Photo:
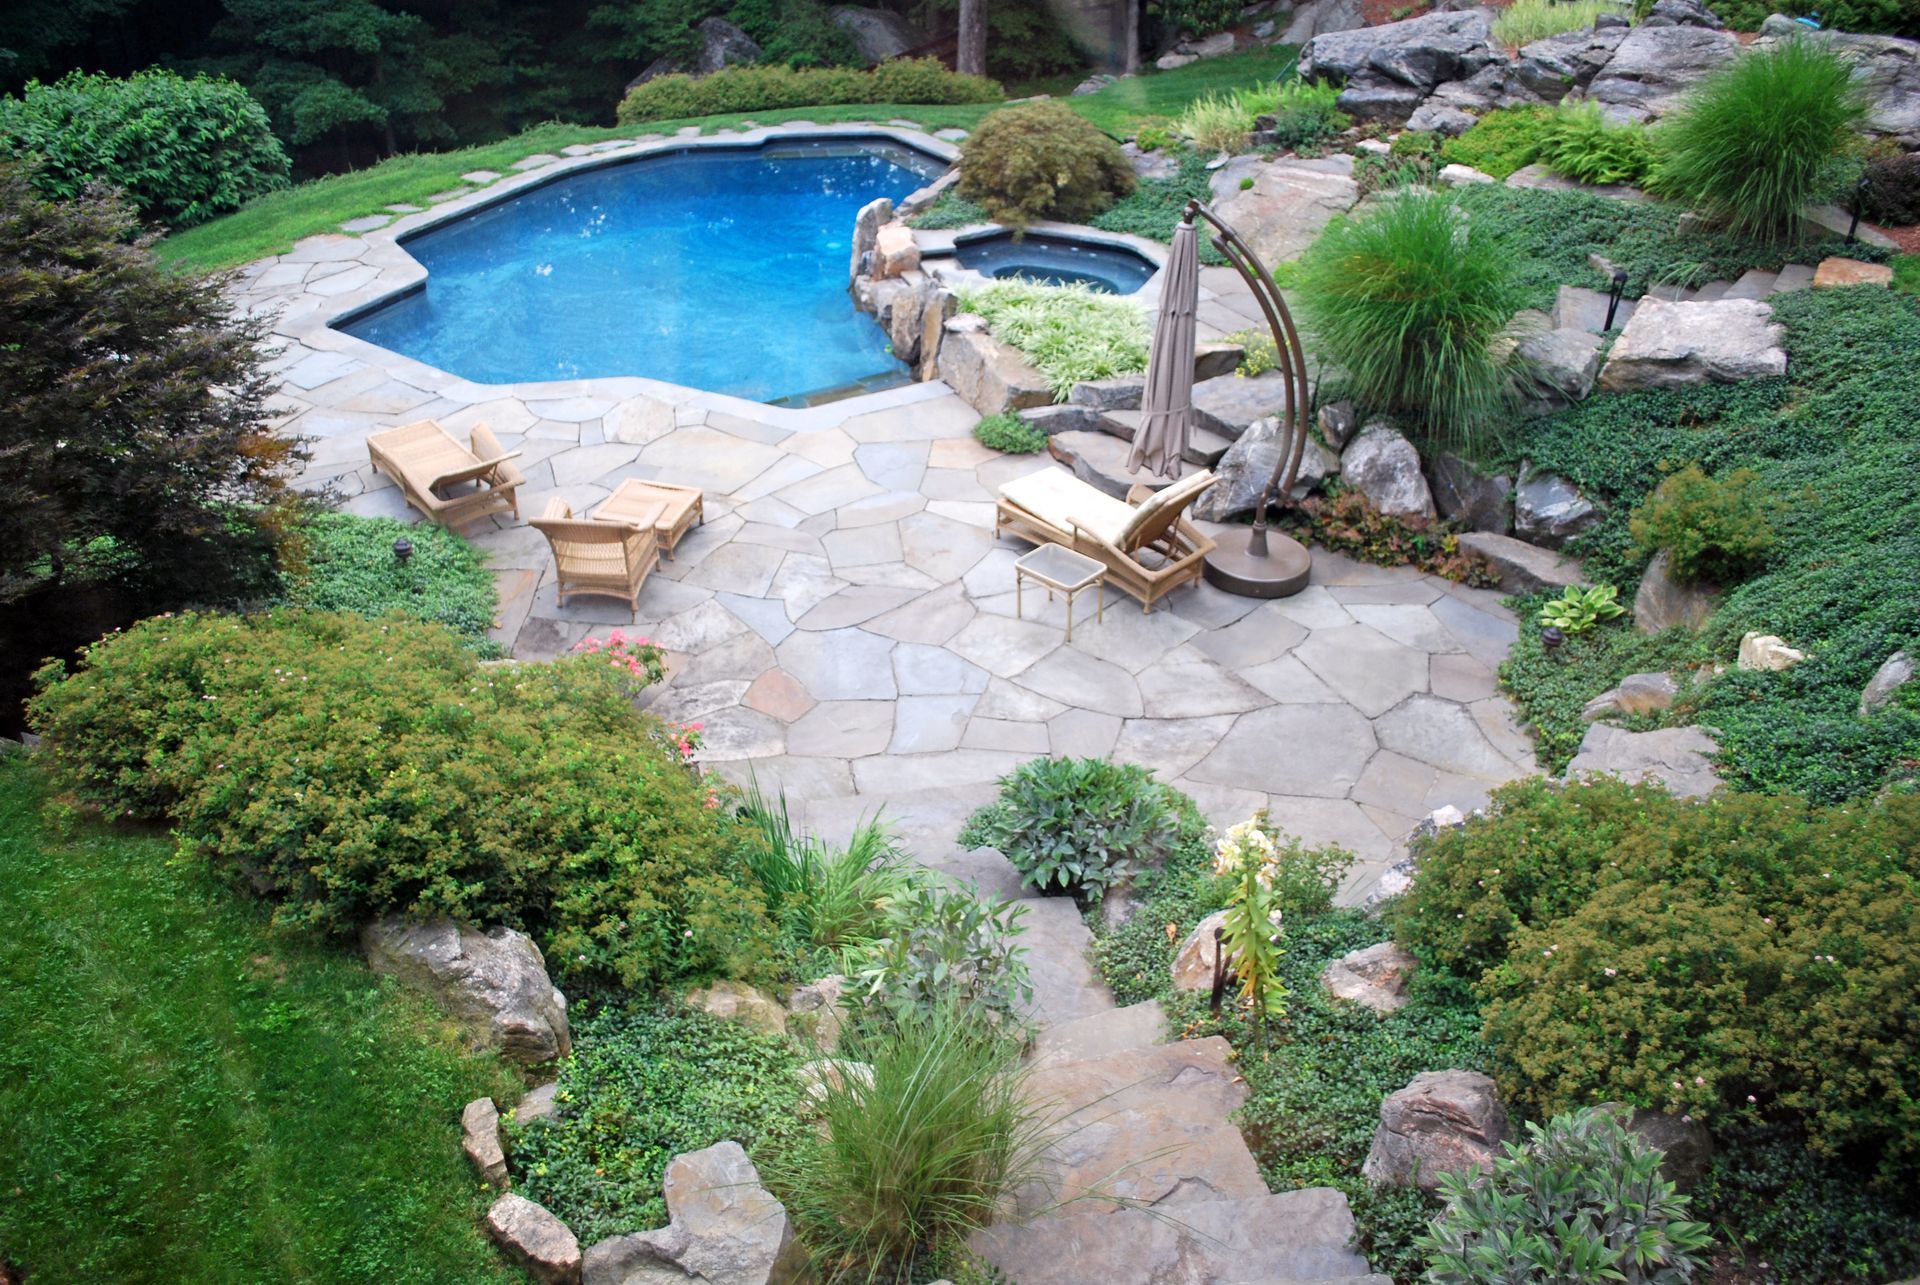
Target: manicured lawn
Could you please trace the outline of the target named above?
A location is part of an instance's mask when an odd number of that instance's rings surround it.
[[[973,127],[995,104],[945,106],[866,104],[754,112],[608,128],[550,122],[498,143],[454,151],[400,156],[369,168],[305,183],[258,199],[239,212],[164,239],[157,248],[160,258],[201,272],[228,268],[285,251],[299,238],[336,229],[343,221],[383,211],[388,204],[426,204],[425,197],[461,187],[460,175],[481,168],[508,174],[513,163],[538,152],[557,153],[564,147],[698,126],[704,133],[756,123],[910,120],[928,130]],[[1069,101],[1073,108],[1111,134],[1128,135],[1140,122],[1176,116],[1188,102],[1205,94],[1269,79],[1292,67],[1298,55],[1291,47],[1278,47],[1203,61],[1169,72],[1151,72]]]
[[[21,755],[0,760],[0,1036],[0,1249],[35,1281],[300,1282],[480,1282],[513,1280],[477,1228],[486,1198],[460,1156],[457,1114],[463,1102],[487,1092],[511,1095],[516,1080],[492,1057],[466,1053],[442,1017],[376,979],[345,950],[285,937],[267,927],[263,913],[174,858],[170,840],[79,824],[63,835],[42,823],[40,773]]]

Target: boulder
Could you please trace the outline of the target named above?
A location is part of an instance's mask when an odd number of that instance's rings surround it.
[[[1256,154],[1235,158],[1215,172],[1210,181],[1214,207],[1269,267],[1300,255],[1335,216],[1350,210],[1359,201],[1359,189],[1352,176],[1352,158],[1345,155],[1318,160],[1268,160]],[[1251,178],[1253,186],[1242,189],[1242,181]]]
[[[1523,464],[1514,495],[1514,533],[1523,540],[1551,549],[1560,549],[1577,534],[1599,521],[1599,511],[1570,481],[1557,475],[1537,472]]]
[[[1418,451],[1407,438],[1385,422],[1368,423],[1342,452],[1340,471],[1343,483],[1359,489],[1379,512],[1396,516],[1430,519],[1435,516],[1434,501],[1422,470]]]
[[[1050,385],[1018,350],[997,340],[985,331],[958,326],[965,316],[947,322],[937,358],[938,377],[983,416],[1050,404],[1054,400]]]
[[[1288,26],[1280,36],[1279,43],[1301,46],[1321,34],[1365,28],[1367,22],[1361,0],[1308,0],[1293,9]]]
[[[1710,758],[1720,748],[1704,731],[1691,725],[1635,733],[1606,723],[1591,724],[1565,774],[1569,781],[1595,774],[1612,774],[1632,783],[1653,780],[1663,783],[1672,794],[1684,798],[1706,797],[1721,785]]]
[[[1867,132],[1897,137],[1910,152],[1920,147],[1920,41],[1882,35],[1829,31],[1811,32],[1790,18],[1776,13],[1764,22],[1754,48],[1764,48],[1783,39],[1812,39],[1838,49],[1855,63],[1854,78],[1868,101]]]
[[[1238,369],[1245,357],[1245,345],[1224,341],[1202,341],[1195,344],[1194,371],[1194,382],[1199,382],[1232,374]]]
[[[1670,303],[1647,295],[1639,303],[1613,347],[1597,382],[1604,391],[1615,392],[1682,387],[1708,382],[1727,383],[1786,374],[1787,356],[1780,344],[1784,328],[1772,322],[1769,304],[1744,298]]]
[[[835,1058],[824,1058],[806,1062],[796,1069],[795,1074],[801,1083],[803,1091],[810,1100],[817,1101],[825,1099],[829,1092],[841,1090],[849,1081],[871,1088],[874,1082],[874,1073],[870,1064]]]
[[[1287,381],[1283,373],[1276,370],[1253,376],[1225,375],[1195,383],[1192,392],[1193,426],[1236,440],[1256,421],[1283,413],[1286,407]]]
[[[1601,338],[1597,335],[1579,328],[1552,329],[1536,328],[1523,334],[1515,351],[1523,366],[1527,397],[1535,409],[1542,412],[1560,409],[1585,399],[1591,392],[1601,368]]]
[[[1716,586],[1703,582],[1683,582],[1672,576],[1670,554],[1663,550],[1654,555],[1643,574],[1633,602],[1633,613],[1636,627],[1643,633],[1653,634],[1675,626],[1697,629],[1706,623],[1714,608],[1720,591]]]
[[[1236,46],[1236,37],[1231,30],[1223,30],[1199,39],[1183,41],[1179,47],[1182,51],[1203,59],[1231,54]]]
[[[953,291],[943,288],[931,289],[923,307],[921,318],[922,333],[918,350],[920,355],[917,376],[922,381],[938,378],[938,363],[947,323],[953,319],[957,306],[957,297]]]
[[[1162,147],[1151,151],[1143,151],[1133,140],[1122,145],[1121,151],[1139,179],[1168,179],[1176,177],[1179,171],[1179,157],[1172,149]]]
[[[663,1185],[670,1225],[657,1230],[609,1238],[592,1246],[585,1255],[584,1285],[657,1285],[688,1279],[713,1285],[797,1285],[808,1278],[808,1257],[796,1240],[784,1207],[766,1189],[740,1144],[729,1141],[675,1157],[667,1169]]]
[[[1656,0],[1643,20],[1643,25],[1649,27],[1665,27],[1682,26],[1702,28],[1712,30],[1723,26],[1718,16],[1696,0]]]
[[[702,48],[693,70],[696,75],[711,74],[729,65],[754,63],[761,60],[763,49],[741,28],[718,17],[707,17],[695,27],[702,41]]]
[[[1350,80],[1363,70],[1372,71],[1426,91],[1446,81],[1465,79],[1485,65],[1505,61],[1505,53],[1491,42],[1491,14],[1482,8],[1455,12],[1435,12],[1397,22],[1314,36],[1302,50],[1299,69],[1302,78],[1320,80]]]
[[[1609,715],[1618,714],[1634,715],[1654,713],[1671,707],[1676,699],[1678,686],[1674,675],[1663,672],[1643,672],[1626,676],[1612,688],[1589,701],[1583,708],[1582,720],[1591,723]]]
[[[1398,1011],[1408,1003],[1407,980],[1418,964],[1414,957],[1393,942],[1385,942],[1349,953],[1330,963],[1322,973],[1322,983],[1335,998],[1359,1004],[1383,1015]]]
[[[1625,1128],[1645,1146],[1664,1154],[1659,1171],[1683,1192],[1692,1190],[1705,1175],[1715,1150],[1711,1135],[1705,1126],[1688,1116],[1609,1103],[1603,1105],[1619,1117]]]
[[[1374,121],[1405,126],[1428,96],[1428,89],[1364,68],[1345,83],[1336,102],[1340,110],[1359,120]]]
[[[912,231],[905,223],[895,220],[882,225],[876,232],[874,246],[871,275],[879,279],[896,278],[920,267],[920,250],[914,239]]]
[[[478,1098],[467,1104],[462,1113],[463,1152],[482,1180],[499,1190],[505,1191],[511,1187],[500,1131],[500,1117],[495,1105],[490,1098]]]
[[[1782,671],[1806,659],[1805,653],[1788,645],[1779,636],[1750,631],[1743,636],[1740,644],[1737,663],[1740,669],[1754,671]]]
[[[1162,71],[1173,71],[1199,60],[1194,55],[1171,52],[1162,56],[1155,61],[1156,68]]]
[[[866,257],[874,250],[879,229],[894,220],[894,204],[889,198],[881,197],[869,202],[857,212],[853,231],[849,273],[849,281],[867,275]]]
[[[1179,945],[1171,966],[1172,981],[1176,989],[1187,991],[1211,991],[1216,953],[1215,933],[1223,927],[1227,911],[1220,910],[1206,916],[1187,935]],[[1234,958],[1229,953],[1225,959],[1227,971],[1231,974]]]
[[[908,288],[894,298],[884,322],[895,358],[910,364],[918,361],[925,330],[925,308],[935,288],[925,275],[916,271],[911,274]]]
[[[1335,451],[1342,450],[1351,440],[1358,427],[1358,414],[1350,401],[1338,401],[1321,407],[1316,417],[1316,423],[1327,444]]]
[[[558,1082],[550,1081],[534,1087],[522,1096],[513,1111],[515,1125],[522,1128],[536,1121],[556,1118],[558,1114],[557,1094]]]
[[[1139,410],[1144,392],[1145,375],[1130,375],[1097,380],[1084,381],[1075,385],[1069,394],[1069,403],[1096,411],[1125,410]]]
[[[1460,549],[1485,559],[1495,584],[1507,593],[1520,594],[1559,589],[1585,583],[1579,565],[1552,550],[1496,532],[1468,532],[1457,537]]]
[[[789,1031],[829,1053],[837,1048],[845,1023],[845,1017],[841,1009],[845,988],[845,979],[838,975],[828,975],[793,990],[787,1002]]]
[[[1095,73],[1087,77],[1073,88],[1070,96],[1084,96],[1099,92],[1115,82],[1116,77],[1108,73]]]
[[[1887,264],[1873,263],[1842,256],[1829,256],[1817,266],[1812,284],[1816,288],[1827,288],[1863,285],[1890,287],[1893,279],[1893,268]]]
[[[723,979],[690,989],[682,997],[687,1006],[723,1020],[736,1022],[767,1034],[786,1034],[788,1012],[778,1001],[761,990],[741,982]]]
[[[1048,435],[1076,432],[1096,433],[1113,431],[1117,423],[1108,412],[1097,411],[1085,406],[1067,403],[1041,406],[1020,410],[1018,416],[1031,426]],[[1131,441],[1131,429],[1124,436]]]
[[[1628,33],[1626,27],[1608,27],[1573,31],[1536,41],[1522,48],[1508,71],[1510,82],[1546,102],[1557,102],[1569,93],[1583,90],[1610,60]]]
[[[870,67],[890,58],[898,57],[925,43],[927,37],[898,14],[884,9],[842,5],[831,9],[830,20],[849,34],[864,62]]]
[[[1281,420],[1270,417],[1258,420],[1230,446],[1213,468],[1217,481],[1194,502],[1193,516],[1203,521],[1226,522],[1253,512],[1281,457]],[[1310,437],[1305,441],[1293,489],[1295,499],[1340,469],[1338,457]]]
[[[1915,672],[1914,662],[1905,651],[1895,651],[1879,667],[1862,692],[1858,709],[1862,717],[1891,703],[1901,688],[1914,680]]]
[[[1375,1185],[1408,1186],[1435,1189],[1441,1174],[1465,1175],[1477,1169],[1489,1169],[1508,1133],[1508,1120],[1492,1080],[1484,1074],[1459,1069],[1417,1074],[1406,1087],[1389,1096],[1382,1104],[1380,1122],[1362,1172]]]
[[[498,1048],[507,1058],[527,1064],[543,1063],[568,1054],[571,1048],[565,996],[551,984],[540,950],[526,934],[501,926],[483,931],[445,918],[420,923],[389,915],[364,927],[360,937],[370,967],[432,997],[447,1013],[473,1028],[483,1042]]]
[[[1456,163],[1451,163],[1442,167],[1438,175],[1439,181],[1452,186],[1462,186],[1493,183],[1498,181],[1491,176],[1472,167]]]
[[[513,1193],[500,1196],[489,1209],[486,1218],[489,1235],[513,1264],[523,1269],[537,1285],[579,1285],[582,1279],[582,1255],[576,1238],[567,1225],[542,1206]]]
[[[1417,866],[1413,858],[1409,857],[1395,862],[1383,871],[1372,889],[1367,893],[1362,902],[1362,908],[1373,914],[1383,903],[1406,892],[1412,885]]]
[[[1406,122],[1408,130],[1433,133],[1454,138],[1478,124],[1476,116],[1463,108],[1429,98],[1411,113]]]
[[[1504,474],[1487,475],[1461,457],[1448,453],[1438,453],[1429,461],[1429,485],[1438,513],[1449,522],[1472,531],[1506,534],[1512,527],[1513,480]]]
[[[1655,27],[1643,25],[1628,29],[1611,56],[1586,87],[1585,97],[1600,103],[1611,118],[1643,121],[1664,115],[1678,106],[1686,91],[1736,56],[1741,46],[1733,33],[1689,26]]]

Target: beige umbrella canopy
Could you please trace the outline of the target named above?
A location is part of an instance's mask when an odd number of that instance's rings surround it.
[[[1159,313],[1153,334],[1142,402],[1142,416],[1127,464],[1131,470],[1143,469],[1170,479],[1178,477],[1190,435],[1198,286],[1197,230],[1191,220],[1183,220],[1175,229],[1164,276]]]

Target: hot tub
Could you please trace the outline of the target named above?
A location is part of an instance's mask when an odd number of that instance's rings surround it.
[[[1052,285],[1083,284],[1102,294],[1135,294],[1159,270],[1156,263],[1126,245],[1033,232],[1017,240],[1012,232],[1002,231],[956,240],[954,257],[960,266],[992,279],[1016,278]]]

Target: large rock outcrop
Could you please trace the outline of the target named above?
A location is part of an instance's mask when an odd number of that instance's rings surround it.
[[[1376,1185],[1413,1186],[1433,1190],[1442,1174],[1466,1174],[1477,1169],[1489,1169],[1508,1133],[1508,1120],[1492,1080],[1482,1073],[1459,1070],[1424,1072],[1382,1102],[1380,1123],[1361,1172]]]
[[[526,934],[502,926],[483,930],[444,918],[420,923],[389,916],[366,926],[360,936],[369,966],[433,997],[449,1014],[469,1025],[480,1039],[514,1060],[533,1065],[566,1055],[571,1049],[565,997],[550,981],[541,951]]]
[[[795,1285],[808,1278],[808,1261],[784,1208],[761,1183],[756,1169],[739,1143],[730,1141],[676,1157],[668,1166],[663,1185],[670,1223],[663,1229],[608,1238],[585,1252],[584,1285],[657,1285],[688,1280],[716,1285]]]
[[[1870,132],[1899,137],[1909,150],[1920,149],[1920,41],[1890,36],[1829,31],[1811,32],[1791,18],[1776,14],[1767,19],[1753,48],[1762,49],[1789,38],[1810,38],[1838,49],[1856,63],[1855,80],[1861,85],[1870,106],[1866,127]]]
[[[1784,328],[1773,322],[1771,306],[1758,300],[1738,299],[1674,302],[1643,297],[1612,348],[1597,384],[1608,393],[1683,387],[1708,382],[1727,383],[1786,374],[1787,356],[1781,345]]]
[[[1719,589],[1710,583],[1681,581],[1671,572],[1671,554],[1662,549],[1650,560],[1637,589],[1633,605],[1635,627],[1644,633],[1653,634],[1675,626],[1697,629],[1706,623],[1718,601]]]
[[[1047,405],[1053,402],[1053,393],[1045,378],[1017,349],[992,337],[979,317],[964,313],[945,322],[937,359],[937,375],[982,416]]]
[[[1584,96],[1601,104],[1607,115],[1615,119],[1646,121],[1672,112],[1687,91],[1739,54],[1739,42],[1732,33],[1689,26],[1654,27],[1642,26],[1630,29],[1605,64],[1590,80]]]
[[[1353,158],[1343,154],[1315,160],[1290,159],[1271,161],[1257,154],[1238,157],[1216,171],[1210,181],[1214,208],[1269,266],[1298,257],[1334,217],[1351,209],[1359,201],[1359,188],[1352,176]]]
[[[1558,475],[1541,472],[1524,463],[1514,494],[1514,530],[1517,535],[1528,542],[1550,549],[1562,549],[1574,536],[1601,520],[1598,509],[1571,481]]]
[[[1431,13],[1399,22],[1314,36],[1302,52],[1300,70],[1302,77],[1343,83],[1340,108],[1362,118],[1405,122],[1417,107],[1443,83],[1466,81],[1488,66],[1504,66],[1507,56],[1491,39],[1491,15],[1484,9]]]
[[[1192,514],[1203,521],[1226,522],[1253,511],[1281,461],[1281,420],[1269,416],[1256,421],[1233,442],[1213,468],[1217,481],[1194,502]],[[1292,490],[1296,499],[1339,470],[1339,458],[1310,437],[1306,440]]]

